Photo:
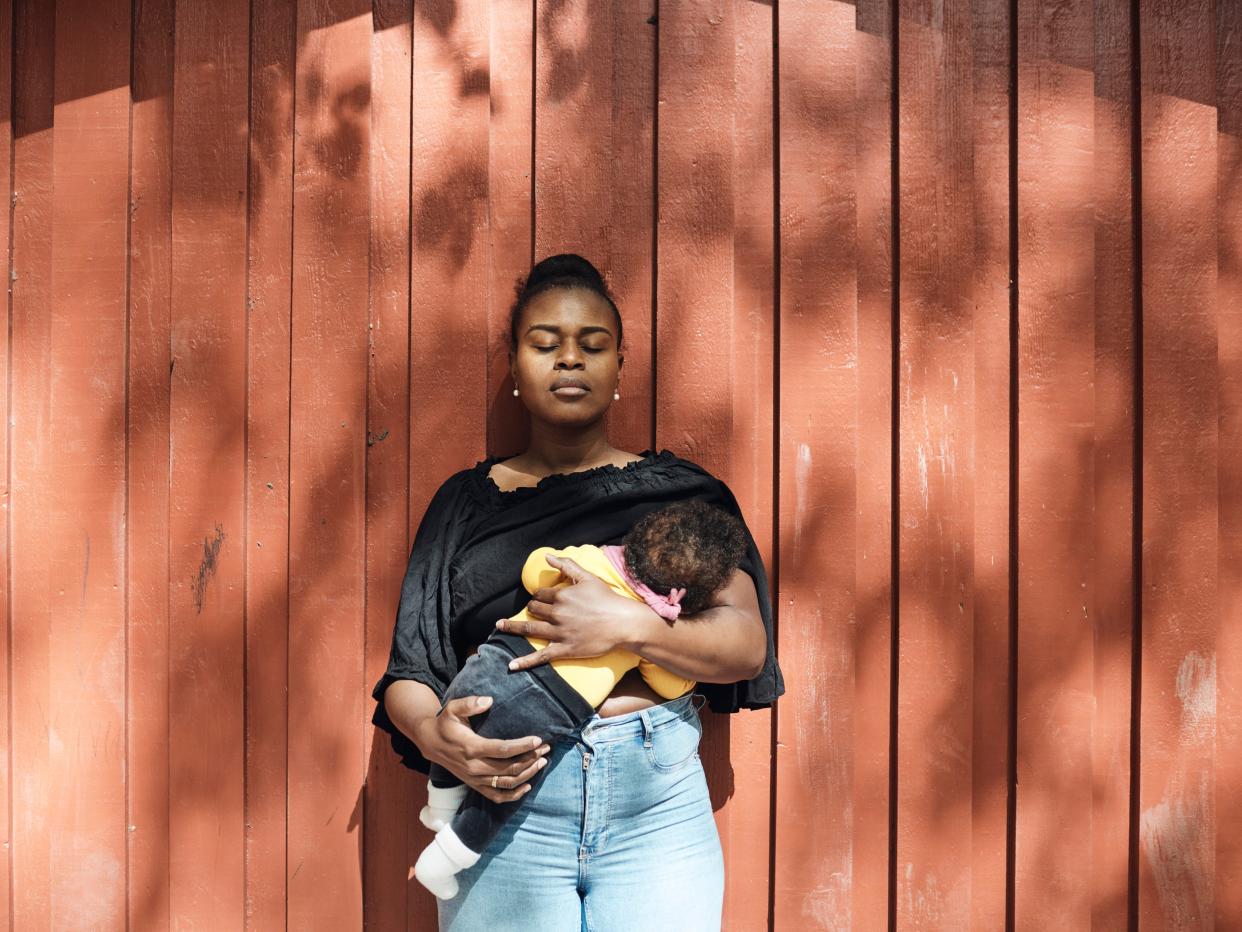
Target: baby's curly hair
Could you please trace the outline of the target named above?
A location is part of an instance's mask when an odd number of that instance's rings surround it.
[[[627,567],[631,573],[656,592],[666,596],[672,588],[685,588],[686,592],[681,601],[682,613],[694,614],[707,606],[712,595],[725,585],[746,551],[745,529],[737,518],[717,507],[696,499],[674,503],[647,514],[633,525],[622,541]]]

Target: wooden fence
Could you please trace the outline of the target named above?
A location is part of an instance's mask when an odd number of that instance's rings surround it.
[[[610,412],[610,440],[626,450],[669,447],[729,481],[770,564],[788,694],[774,710],[708,718],[704,752],[728,864],[728,929],[1242,929],[1242,4],[1232,0],[859,0],[852,2],[320,0],[15,0],[0,11],[0,183],[8,186],[0,236],[10,266],[4,344],[2,691],[6,701],[1,911],[14,929],[433,929],[433,901],[406,874],[427,836],[414,816],[423,790],[369,724],[369,688],[383,668],[411,534],[433,490],[452,470],[522,448],[521,408],[509,391],[503,330],[515,279],[543,254],[580,251],[606,270],[626,317],[626,397]]]

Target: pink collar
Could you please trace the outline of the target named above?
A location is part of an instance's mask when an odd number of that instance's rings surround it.
[[[673,588],[667,597],[656,592],[630,573],[625,562],[623,546],[605,544],[602,548],[605,554],[627,583],[643,600],[646,604],[662,617],[670,621],[676,621],[681,611],[680,600],[685,596],[686,588]]]

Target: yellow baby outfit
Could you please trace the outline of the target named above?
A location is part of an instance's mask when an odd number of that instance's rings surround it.
[[[618,648],[603,655],[591,658],[563,658],[550,661],[550,665],[593,707],[599,706],[626,672],[637,666],[643,679],[657,694],[666,699],[674,699],[693,689],[696,684],[626,650]],[[600,547],[591,544],[561,548],[541,547],[531,552],[524,565],[521,576],[523,585],[532,595],[540,588],[558,589],[573,583],[546,562],[548,554],[571,559],[584,569],[599,577],[619,594],[638,601],[644,601],[630,586]],[[540,621],[523,607],[512,619],[523,621]],[[528,637],[528,641],[538,650],[549,643],[544,639]]]

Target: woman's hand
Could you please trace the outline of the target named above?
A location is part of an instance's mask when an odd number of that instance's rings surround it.
[[[535,621],[498,620],[496,628],[516,634],[544,639],[549,642],[546,647],[511,661],[510,670],[526,669],[561,657],[586,658],[600,656],[618,647],[628,647],[633,642],[634,632],[642,630],[654,621],[663,624],[663,620],[645,604],[618,594],[600,578],[584,569],[573,560],[549,555],[546,562],[572,581],[571,585],[560,588],[540,588],[527,605],[527,613],[539,619]]]
[[[448,769],[466,784],[494,802],[503,803],[519,799],[530,790],[529,780],[545,765],[550,747],[535,736],[505,740],[479,737],[470,725],[469,717],[485,710],[491,703],[491,697],[468,696],[450,700],[439,714],[425,717],[418,722],[414,738],[425,758]]]

